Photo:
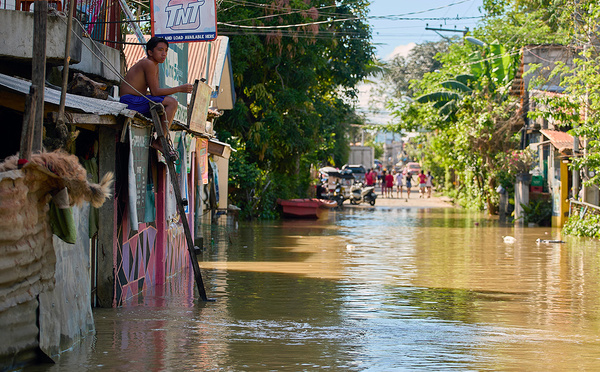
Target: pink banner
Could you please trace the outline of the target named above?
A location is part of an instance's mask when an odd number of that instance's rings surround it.
[[[91,22],[86,25],[86,33],[91,34],[100,14],[102,6],[102,0],[89,0],[84,2],[80,1],[78,2],[77,11],[87,14],[88,18],[87,22]]]
[[[196,143],[196,151],[198,164],[199,174],[202,180],[202,184],[204,185],[208,184],[208,164],[207,160],[208,156],[208,139],[204,138],[197,138]]]

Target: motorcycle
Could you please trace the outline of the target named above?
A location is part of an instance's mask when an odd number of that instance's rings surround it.
[[[344,191],[342,185],[338,182],[336,182],[334,189],[329,190],[327,186],[323,184],[317,186],[317,199],[323,199],[335,201],[340,208],[343,203],[347,198],[344,195]]]
[[[374,206],[376,201],[377,196],[374,191],[375,187],[371,186],[363,187],[363,183],[355,183],[351,188],[350,198],[349,199],[351,204],[356,205],[362,202],[368,203],[372,206]]]
[[[345,199],[344,196],[342,186],[338,183],[337,183],[332,195],[330,199],[336,201],[339,208],[340,207],[341,207]]]

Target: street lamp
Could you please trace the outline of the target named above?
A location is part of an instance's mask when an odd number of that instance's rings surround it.
[[[488,45],[484,42],[480,40],[473,37],[467,36],[466,35],[465,40],[466,40],[471,43],[476,45],[484,47]]]

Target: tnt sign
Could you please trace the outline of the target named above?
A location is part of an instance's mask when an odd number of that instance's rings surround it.
[[[205,41],[213,40],[217,37],[216,28],[216,0],[151,0],[152,35],[165,38],[167,41],[175,43],[182,42]]]

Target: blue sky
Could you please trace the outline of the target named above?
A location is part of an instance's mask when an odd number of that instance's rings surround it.
[[[436,41],[443,37],[432,31],[426,30],[427,25],[432,28],[458,29],[462,30],[466,27],[473,28],[478,21],[481,14],[479,10],[484,0],[372,0],[370,7],[369,22],[373,27],[373,41],[376,45],[378,58],[386,59],[396,51],[399,52],[406,51],[411,43],[421,43],[427,41]],[[461,36],[461,33],[449,32],[439,32],[444,36]]]
[[[470,30],[475,27],[481,16],[479,9],[483,5],[483,0],[372,0],[369,15],[369,22],[373,27],[373,43],[375,44],[378,58],[388,60],[394,55],[399,54],[406,56],[410,49],[417,44],[429,41],[440,41],[442,37],[463,36],[458,32],[438,32],[426,30],[427,24],[431,28],[438,28],[464,30],[467,26]],[[377,103],[373,108],[370,102],[372,85],[363,83],[359,88],[358,110],[365,115],[368,123],[373,124],[387,124],[393,122],[387,110]]]

